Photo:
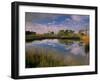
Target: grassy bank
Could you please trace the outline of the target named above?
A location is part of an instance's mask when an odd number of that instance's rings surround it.
[[[75,40],[80,40],[80,37],[79,37],[75,36],[77,37],[73,36],[74,37],[70,36],[72,37],[64,36],[38,36],[30,35],[26,35],[26,42],[36,40],[49,39],[62,39]]]

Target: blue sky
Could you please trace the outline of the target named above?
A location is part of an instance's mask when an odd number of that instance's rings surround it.
[[[83,29],[87,29],[85,28],[89,29],[89,16],[87,15],[82,15],[68,14],[56,14],[42,13],[36,13],[26,12],[25,19],[26,26],[26,30],[30,30],[40,33],[44,33],[42,32],[46,33],[48,31],[52,31],[57,32],[62,29],[65,29],[63,30],[67,29],[71,29],[75,31]]]

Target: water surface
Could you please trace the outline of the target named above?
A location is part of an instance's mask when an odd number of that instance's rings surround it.
[[[57,54],[61,56],[61,58],[65,59],[66,60],[66,64],[68,62],[67,66],[68,64],[69,66],[76,65],[88,65],[89,63],[89,53],[85,51],[85,47],[84,43],[83,43],[79,41],[72,40],[62,39],[46,39],[42,40],[35,40],[31,42],[27,42],[26,45],[26,52],[32,51],[30,52],[34,51],[38,54],[44,53],[48,55],[49,53],[50,55],[52,51],[53,56],[54,54],[58,55]],[[58,59],[60,58],[55,58]]]

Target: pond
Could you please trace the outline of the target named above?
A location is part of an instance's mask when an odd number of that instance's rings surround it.
[[[25,45],[26,51],[26,68],[39,67],[48,67],[63,66],[74,66],[85,65],[89,65],[89,52],[87,52],[85,51],[85,47],[84,42],[83,44],[80,40],[76,40],[60,39],[44,39],[42,40],[35,40],[31,42],[26,42],[26,47]]]

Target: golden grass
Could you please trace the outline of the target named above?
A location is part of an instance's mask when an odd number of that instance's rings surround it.
[[[86,45],[89,44],[89,36],[88,35],[84,35],[83,37],[82,35],[82,40]]]

